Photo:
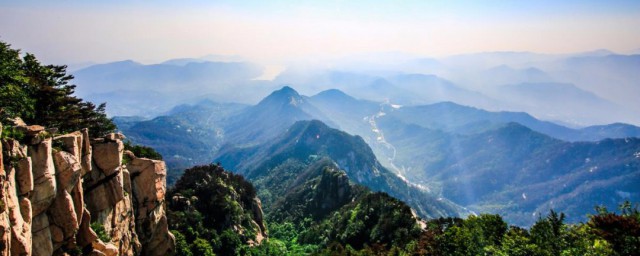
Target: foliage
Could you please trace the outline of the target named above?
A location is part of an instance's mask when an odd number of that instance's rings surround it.
[[[16,140],[21,141],[25,138],[25,134],[20,129],[19,131],[16,127],[10,126],[3,126],[2,128],[2,132],[0,138],[4,139],[7,138],[11,138]]]
[[[25,74],[24,67],[24,63],[20,56],[20,50],[10,49],[10,45],[4,42],[0,42],[0,106],[2,106],[0,113],[0,121],[4,122],[8,117],[33,115],[35,107],[35,99],[31,98],[28,92],[28,79]]]
[[[243,244],[238,234],[234,232],[234,231],[230,229],[225,229],[220,236],[220,247],[219,252],[223,255],[239,255],[241,247]]]
[[[564,224],[565,215],[563,213],[559,214],[552,210],[547,217],[539,219],[532,227],[530,232],[534,242],[541,250],[553,255],[560,255],[562,249],[566,247],[565,234],[566,236],[566,227]]]
[[[97,234],[99,239],[104,242],[110,242],[111,240],[111,238],[106,232],[103,225],[102,224],[97,222],[94,222],[90,224],[91,229]]]
[[[126,140],[124,144],[125,150],[128,150],[132,152],[135,156],[143,158],[147,158],[157,160],[161,160],[163,159],[161,154],[160,154],[153,148],[141,145],[132,145],[131,141]]]
[[[193,253],[192,253],[188,243],[185,236],[177,230],[171,230],[171,233],[174,235],[176,243],[176,253],[177,255],[188,256],[193,256]]]
[[[429,241],[436,243],[430,246],[432,251],[439,251],[447,255],[475,255],[489,253],[500,247],[504,236],[507,230],[507,223],[498,215],[482,214],[478,216],[471,216],[466,220],[450,218],[431,222],[429,226],[432,230],[431,233],[436,235]]]
[[[408,242],[415,239],[419,236],[420,231],[416,221],[412,214],[411,210],[408,206],[384,193],[371,193],[334,213],[319,225],[312,227],[301,235],[301,242],[324,245],[334,242],[349,245],[357,249],[363,248],[366,245],[378,244],[388,248],[394,245],[404,246]]]
[[[185,171],[183,176],[178,180],[173,188],[169,190],[166,196],[167,200],[167,216],[170,228],[181,234],[185,244],[191,244],[190,248],[181,247],[184,251],[188,250],[195,255],[213,255],[208,252],[224,255],[234,255],[243,254],[250,240],[255,241],[257,233],[262,231],[253,223],[262,223],[260,214],[253,209],[257,206],[255,201],[256,193],[252,185],[241,176],[225,171],[220,165],[196,166]]]
[[[191,252],[192,250],[195,255],[209,256],[213,256],[215,255],[213,251],[213,249],[209,242],[201,238],[196,238],[192,245],[191,246]],[[223,254],[226,255],[233,255],[231,254]]]
[[[259,246],[249,248],[245,251],[247,255],[274,256],[289,255],[296,255],[307,254],[305,253],[299,253],[288,251],[287,247],[284,242],[277,239],[271,239],[265,242],[264,242]]]
[[[90,102],[86,102],[79,98],[73,96],[76,86],[71,83],[73,76],[66,73],[66,66],[44,65],[39,62],[34,55],[27,53],[22,58],[19,50],[11,49],[9,44],[0,41],[0,122],[5,122],[12,118],[19,117],[29,124],[36,124],[51,128],[57,128],[59,132],[63,133],[75,131],[84,128],[88,128],[93,138],[115,130],[115,125],[106,115],[105,111],[106,105],[103,103],[97,106]]]
[[[288,159],[288,160],[269,171],[269,175],[264,175],[252,180],[253,183],[258,191],[260,198],[264,205],[264,212],[270,212],[272,207],[282,196],[287,194],[288,190],[292,183],[300,173],[305,172],[306,165],[303,162],[292,159]]]
[[[619,215],[615,213],[610,213],[605,211],[597,215],[591,217],[588,223],[589,227],[593,229],[594,233],[609,243],[612,247],[612,249],[622,255],[631,255],[640,252],[640,212],[637,207],[631,208],[630,202],[626,201],[620,207],[622,213]]]
[[[565,224],[563,214],[552,211],[545,217],[538,220],[529,230],[516,226],[506,227],[506,223],[497,215],[489,215],[471,216],[467,219],[449,218],[434,219],[427,222],[427,228],[421,231],[420,236],[402,246],[395,245],[389,248],[376,244],[366,245],[360,249],[355,249],[347,243],[333,242],[315,254],[320,255],[488,255],[511,256],[576,255],[638,255],[638,241],[640,237],[635,226],[639,217],[637,209],[632,209],[627,206],[622,214],[601,212],[591,217],[588,223],[571,225]]]
[[[224,122],[202,123],[211,117],[215,119],[217,112],[216,108],[211,107],[201,111],[198,115],[192,116],[192,113],[182,113],[169,116],[160,116],[150,120],[131,120],[121,117],[115,117],[113,121],[117,123],[119,130],[123,132],[133,143],[152,147],[161,154],[169,169],[168,175],[175,175],[177,170],[181,171],[193,166],[211,162],[217,149],[221,146],[222,138],[217,134],[218,130],[217,125]],[[175,180],[168,179],[169,184],[173,184],[179,178],[179,174]]]
[[[275,195],[285,195],[275,199],[272,208],[268,211],[270,219],[277,221],[289,221],[295,223],[299,223],[304,222],[306,218],[316,221],[324,219],[327,215],[367,193],[363,187],[350,184],[347,175],[343,172],[337,170],[337,166],[327,159],[321,159],[291,178],[296,178],[299,182],[287,182],[283,178],[284,184],[289,187]],[[276,169],[290,169],[285,165],[281,165]],[[269,184],[278,184],[272,178]],[[297,178],[298,175],[305,178]],[[299,180],[306,180],[304,183]],[[275,189],[271,191],[279,191]]]
[[[184,175],[168,193],[168,212],[170,227],[181,235],[176,235],[179,250],[184,251],[183,255],[205,255],[210,251],[220,255],[496,255],[502,256],[513,255],[541,256],[552,255],[638,255],[640,218],[637,208],[631,208],[631,203],[624,203],[620,209],[621,214],[611,213],[602,207],[586,224],[565,224],[565,214],[551,210],[546,216],[540,218],[528,229],[508,225],[500,215],[484,214],[470,216],[466,218],[439,218],[424,222],[421,229],[418,220],[407,205],[385,193],[371,192],[365,188],[349,182],[343,171],[336,170],[337,166],[323,160],[307,163],[292,160],[270,170],[274,173],[257,178],[265,188],[273,188],[267,195],[274,197],[268,202],[274,202],[267,216],[269,223],[269,239],[256,246],[248,246],[248,239],[255,236],[246,221],[256,217],[245,211],[257,193],[251,184],[238,175],[228,173],[218,165],[201,166],[186,170]],[[230,227],[236,227],[245,231],[239,233]],[[275,181],[281,186],[269,186]],[[182,200],[169,200],[177,196]],[[190,245],[187,252],[184,244]]]
[[[299,234],[304,231],[306,227],[310,226],[311,220],[306,218],[301,224],[297,225],[293,223],[289,222],[283,222],[279,223],[273,222],[269,222],[270,239],[269,242],[277,241],[277,243],[282,243],[288,255],[306,255],[311,253],[317,250],[318,246],[314,244],[301,244],[298,242]]]

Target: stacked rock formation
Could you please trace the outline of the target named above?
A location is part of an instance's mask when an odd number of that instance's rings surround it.
[[[23,124],[14,127],[26,136],[20,140],[23,144],[14,139],[3,139],[0,148],[2,150],[0,172],[0,255],[173,255],[175,244],[173,235],[169,232],[164,209],[164,196],[166,189],[166,167],[162,161],[139,158],[128,152],[129,165],[123,163],[124,147],[121,134],[111,134],[103,138],[90,139],[86,129],[65,135],[53,137],[42,126],[27,126]]]

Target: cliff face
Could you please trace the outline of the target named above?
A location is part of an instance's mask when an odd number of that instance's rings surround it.
[[[13,139],[3,139],[0,148],[2,152],[0,170],[0,255],[62,255],[66,253],[72,255],[170,255],[174,253],[175,241],[168,229],[165,213],[166,169],[164,162],[136,157],[129,153],[130,163],[123,163],[124,148],[121,134],[111,134],[103,138],[90,139],[86,129],[76,132],[52,138],[44,127],[20,125],[15,128],[25,134],[24,145]]]

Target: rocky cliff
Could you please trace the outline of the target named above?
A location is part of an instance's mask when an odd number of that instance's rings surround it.
[[[166,171],[165,162],[136,157],[130,152],[125,153],[121,134],[111,134],[102,138],[89,138],[87,129],[55,137],[42,126],[17,124],[14,128],[21,136],[20,141],[12,138],[3,138],[1,144],[0,187],[0,255],[170,255],[174,253],[175,239],[169,231],[165,214]],[[126,164],[123,159],[130,160]]]

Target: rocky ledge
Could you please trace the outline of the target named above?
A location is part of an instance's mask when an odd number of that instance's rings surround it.
[[[14,139],[2,139],[0,165],[0,255],[173,255],[175,250],[175,239],[169,231],[165,214],[166,167],[164,162],[134,156],[132,152],[125,152],[121,134],[110,134],[102,138],[89,138],[87,129],[54,137],[41,126],[29,126],[20,124],[15,127],[25,133],[21,143]]]

